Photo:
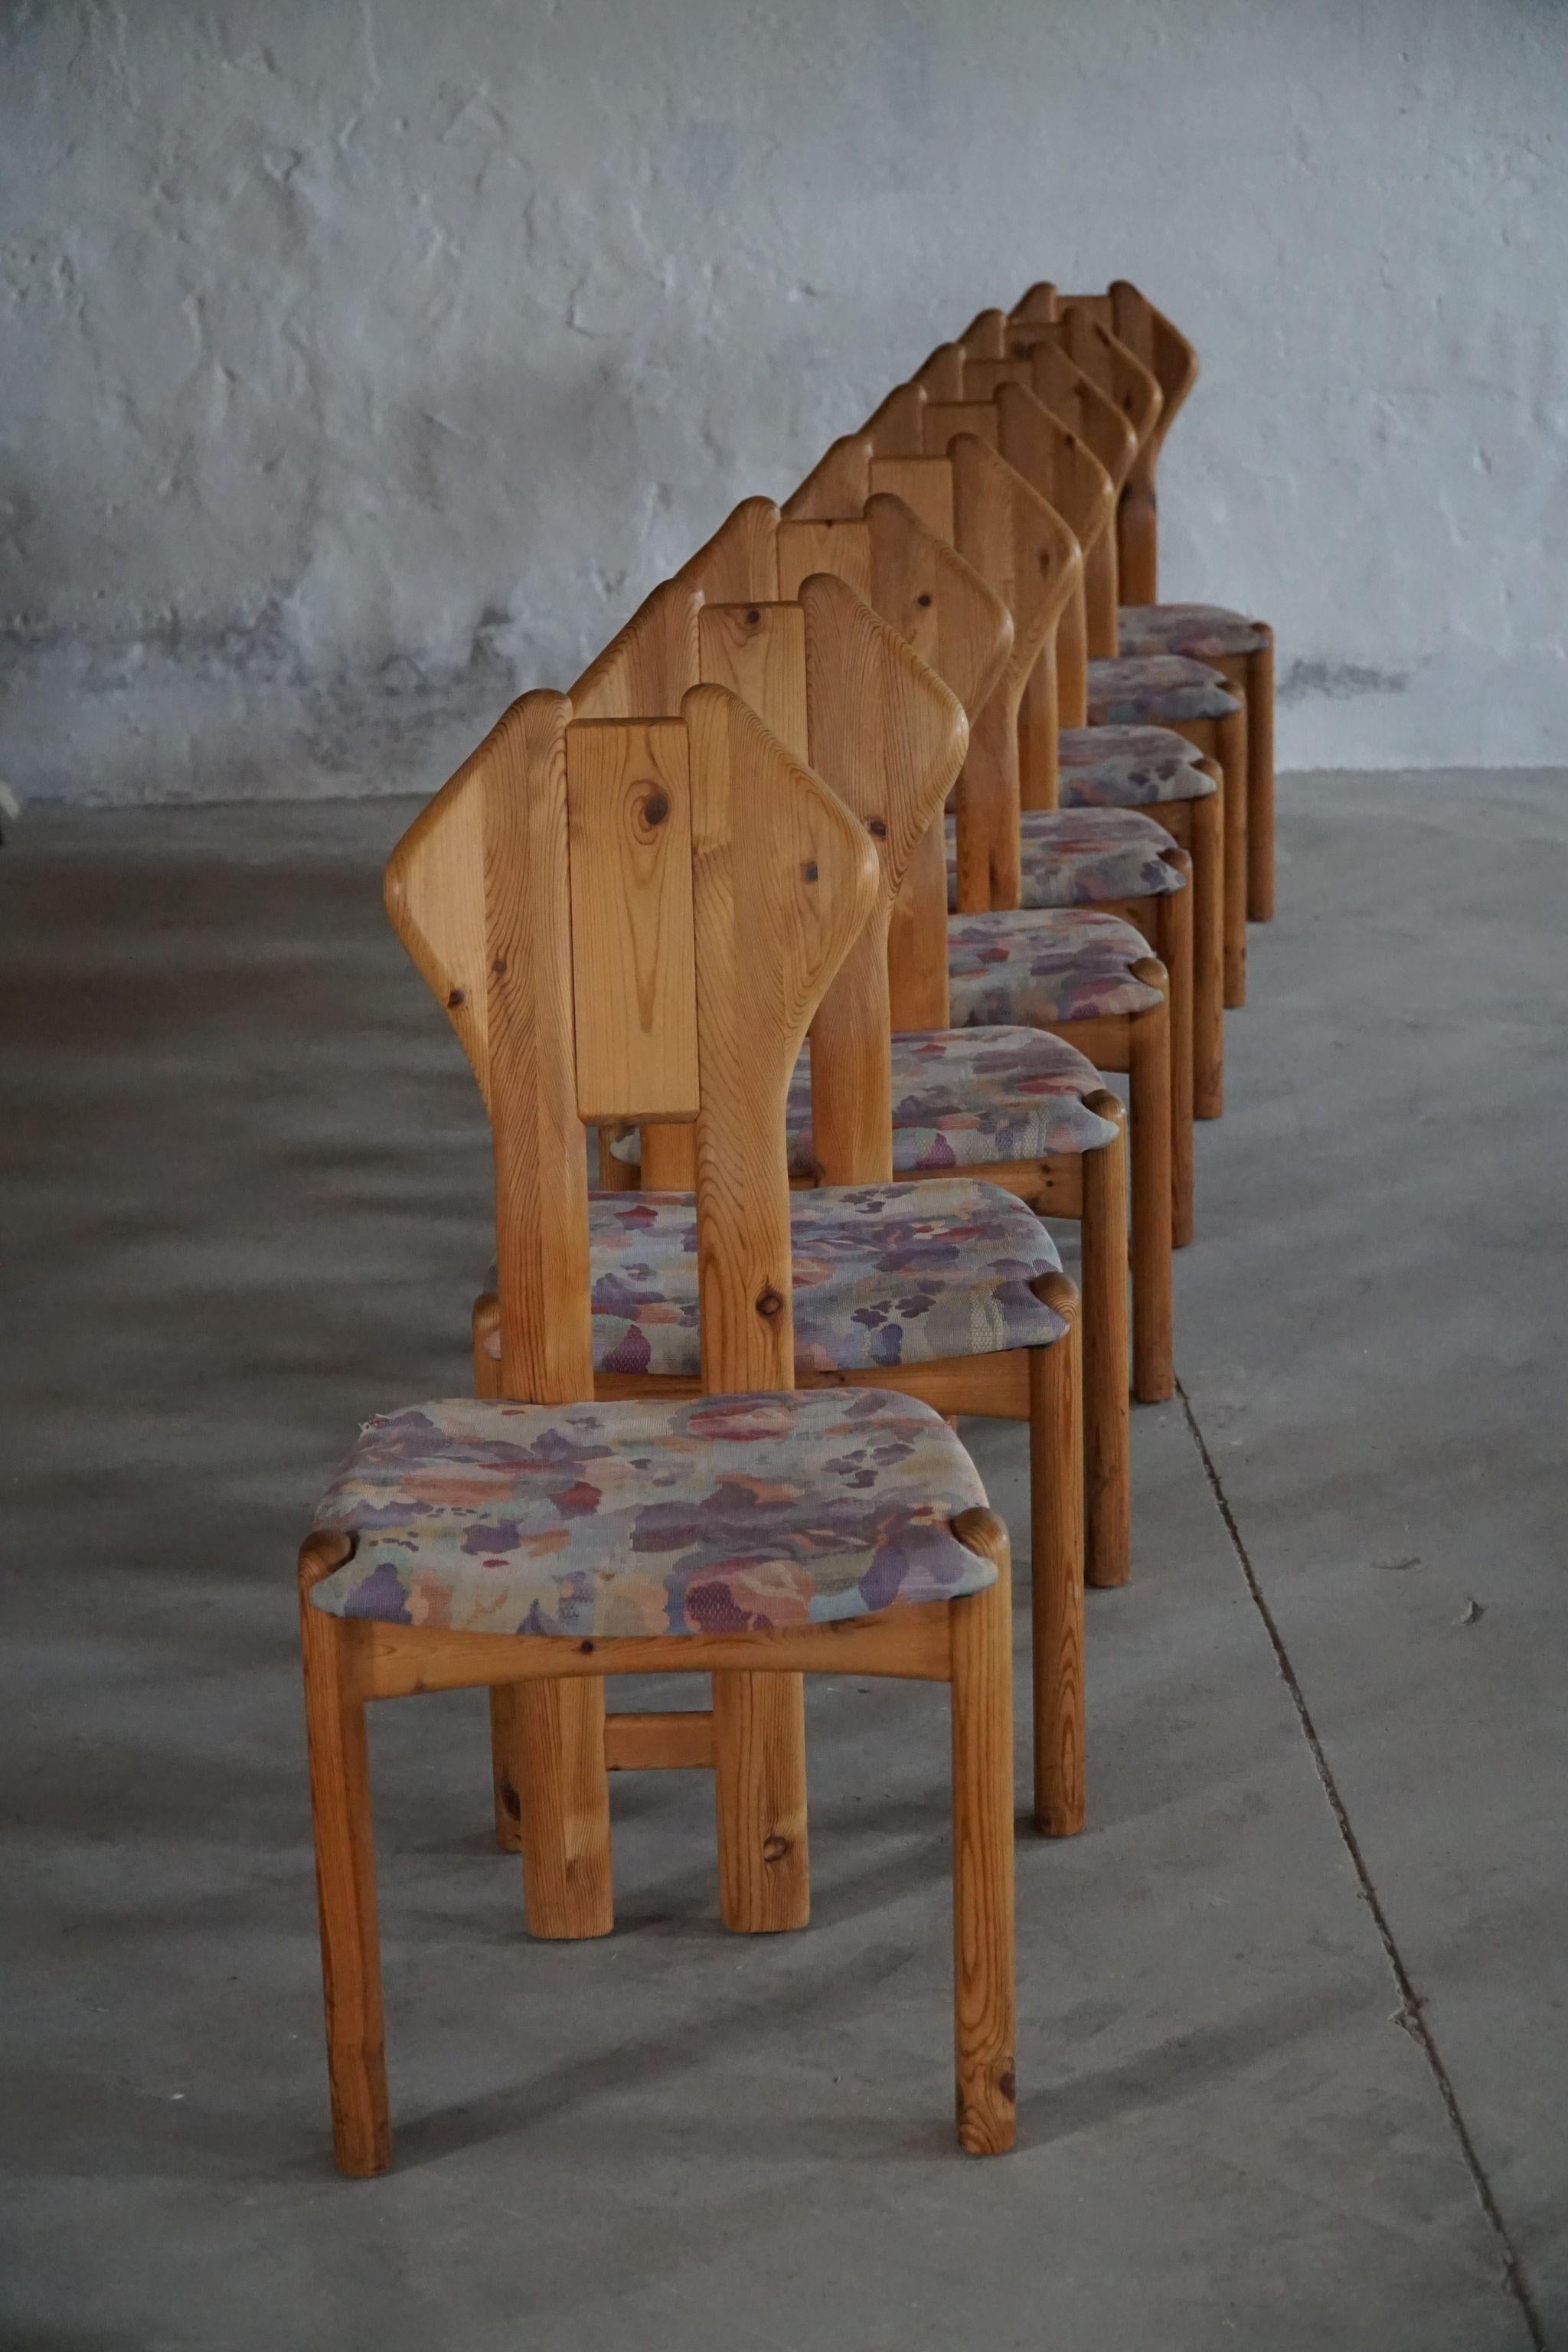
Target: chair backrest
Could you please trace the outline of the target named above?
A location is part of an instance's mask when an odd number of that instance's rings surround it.
[[[950,688],[972,722],[985,710],[1006,672],[1015,639],[1005,601],[942,533],[928,528],[910,503],[890,490],[871,488],[873,478],[902,469],[880,465],[865,436],[852,436],[835,446],[789,504],[777,541],[781,593],[792,594],[813,569],[834,572],[850,585]],[[944,1029],[949,1024],[946,845],[943,825],[933,821],[914,847],[890,916],[888,958],[889,1013],[893,1034]],[[952,467],[943,461],[915,460],[910,470],[918,477],[940,476],[935,503],[950,523],[953,509]],[[966,807],[980,769],[972,748],[955,794],[961,810]],[[921,498],[921,481],[908,485]]]
[[[1020,806],[1051,808],[1058,799],[1057,729],[1085,723],[1088,655],[1114,644],[1116,592],[1111,528],[1115,497],[1110,477],[1086,444],[1023,383],[1002,383],[987,401],[932,403],[919,383],[900,386],[884,402],[866,428],[879,450],[955,447],[954,435],[967,432],[997,452],[1018,478],[1017,495],[1031,500],[1027,531],[1051,539],[1053,553],[1036,549],[1017,569],[1011,584],[995,574],[979,549],[963,549],[1011,603],[1015,623],[1016,715],[1021,751]],[[1004,907],[1012,900],[994,898],[988,903]]]
[[[1122,597],[1126,603],[1142,604],[1159,601],[1156,467],[1172,424],[1196,383],[1200,367],[1194,345],[1129,281],[1118,280],[1110,287],[1110,323],[1119,341],[1154,376],[1163,395],[1158,425],[1142,447],[1120,504],[1119,532]]]
[[[909,641],[918,635],[982,686],[994,678],[1008,625],[995,600],[893,499],[870,499],[862,514],[838,524],[784,523],[768,500],[746,500],[669,583],[658,589],[573,689],[574,709],[621,715],[629,694],[641,694],[648,714],[673,709],[694,682],[719,683],[739,695],[775,736],[830,784],[866,826],[879,857],[878,907],[822,1000],[811,1028],[814,1157],[826,1181],[888,1181],[892,1174],[889,1035],[893,1027],[946,1026],[946,880],[939,820],[963,764],[968,731],[963,702]],[[684,1183],[679,1135],[644,1135],[644,1168],[649,1181]],[[906,626],[881,618],[860,590],[878,593]]]
[[[565,696],[536,691],[521,698],[405,835],[386,868],[386,906],[398,934],[456,1028],[484,1093],[493,1134],[503,1393],[556,1404],[593,1396],[585,1123],[678,1120],[694,1123],[702,1385],[708,1392],[791,1387],[794,1376],[791,1257],[784,1115],[788,1081],[813,1013],[876,904],[879,868],[869,838],[837,794],[779,744],[735,695],[705,684],[683,696],[678,716],[581,720]]]

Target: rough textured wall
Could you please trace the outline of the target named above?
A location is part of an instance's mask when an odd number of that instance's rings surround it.
[[[1568,419],[1562,299],[1568,249],[1563,152],[1568,10],[1540,0],[491,0],[52,1],[6,11],[0,101],[6,368],[0,509],[9,694],[0,773],[24,792],[99,798],[368,791],[434,781],[516,686],[562,682],[744,493],[785,491],[825,446],[977,309],[1047,275],[1069,288],[1134,277],[1194,335],[1207,373],[1172,440],[1163,478],[1166,593],[1252,604],[1276,622],[1282,656],[1282,759],[1296,765],[1528,761],[1568,757]]]

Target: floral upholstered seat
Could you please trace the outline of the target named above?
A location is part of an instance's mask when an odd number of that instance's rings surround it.
[[[453,1398],[373,1419],[334,1475],[314,1525],[357,1538],[353,1557],[312,1589],[310,1603],[334,1616],[421,1627],[579,1638],[741,1633],[860,1616],[895,1605],[948,1599],[989,1586],[996,1571],[952,1535],[950,1518],[986,1501],[977,1471],[938,1412],[916,1400],[883,1391],[837,1390],[545,1406]]]
[[[1027,1026],[992,1025],[895,1034],[892,1040],[892,1159],[895,1174],[969,1169],[1094,1150],[1110,1140],[1114,1130],[1084,1099],[1103,1087],[1103,1078],[1086,1056],[1066,1043]],[[817,1172],[812,1144],[809,1044],[792,1078],[787,1112],[791,1174],[811,1178]]]
[[[1202,662],[1244,656],[1262,649],[1268,643],[1267,633],[1245,614],[1208,604],[1155,604],[1119,608],[1119,653],[1123,656],[1173,655]]]
[[[1089,910],[1020,909],[955,917],[950,919],[950,1013],[955,1025],[1038,1024],[1048,1025],[1147,1011],[1161,1001],[1161,991],[1137,976],[1133,967],[1152,953],[1144,938],[1126,921]]]
[[[1197,763],[1201,755],[1188,740],[1169,729],[1151,726],[1106,726],[1060,730],[1058,740],[1061,804],[1065,807],[1142,807],[1209,796],[1217,787]]]
[[[1026,908],[1066,908],[1111,900],[1168,894],[1184,887],[1184,875],[1164,857],[1178,845],[1158,824],[1131,809],[1060,808],[1023,812],[1020,829],[1020,904]],[[956,824],[948,819],[948,909],[957,912]]]
[[[1048,1344],[1063,1334],[1062,1319],[1029,1288],[1035,1278],[1060,1265],[1047,1229],[1016,1196],[982,1181],[956,1180],[946,1183],[826,1187],[791,1195],[793,1303],[796,1364],[801,1370],[853,1370]],[[593,1341],[595,1370],[607,1373],[698,1377],[700,1368],[695,1201],[687,1193],[619,1192],[590,1195]]]
[[[1221,674],[1198,662],[1173,656],[1159,656],[1092,659],[1088,664],[1087,715],[1091,725],[1140,724],[1175,724],[1224,718],[1242,708]]]

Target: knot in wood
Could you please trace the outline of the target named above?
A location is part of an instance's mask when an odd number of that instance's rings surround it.
[[[932,597],[930,592],[922,592],[917,598],[917,604],[921,608],[929,607],[932,602]]]
[[[803,879],[808,883],[815,883],[818,878],[818,867],[816,861],[808,861],[802,866]]]
[[[764,1861],[771,1864],[783,1860],[790,1852],[790,1840],[776,1832],[770,1835],[764,1840],[762,1850]]]
[[[884,841],[888,836],[888,827],[886,822],[878,816],[867,820],[868,830],[874,838]]]
[[[466,990],[459,986],[452,988],[446,1000],[447,1009],[458,1009],[468,1002]]]
[[[492,960],[490,970],[493,976],[502,978],[506,976],[508,969],[507,957],[503,954],[499,954]]]
[[[578,1647],[580,1654],[585,1655],[592,1655],[595,1651],[595,1643],[590,1639],[585,1639],[579,1643]]]
[[[669,801],[665,793],[657,791],[650,794],[643,805],[642,815],[645,823],[650,826],[656,827],[664,822],[669,813]]]
[[[755,1303],[758,1313],[770,1320],[778,1316],[783,1309],[784,1300],[778,1292],[770,1286],[760,1294]]]
[[[744,616],[747,625],[752,626],[760,625],[761,619],[760,608],[749,608]]]

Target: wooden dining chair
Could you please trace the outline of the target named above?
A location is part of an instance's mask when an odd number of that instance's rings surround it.
[[[957,2136],[971,2153],[1000,2153],[1014,2138],[1013,1805],[1008,1542],[968,1457],[938,1412],[896,1392],[795,1388],[784,1097],[808,1021],[877,900],[877,860],[863,825],[723,688],[702,687],[674,720],[579,723],[564,696],[521,698],[400,843],[388,871],[387,899],[400,935],[456,1027],[485,1092],[494,1137],[503,1401],[447,1400],[374,1418],[334,1475],[300,1555],[301,1622],[334,2142],[342,2171],[373,2175],[391,2160],[364,1709],[371,1701],[442,1688],[507,1685],[546,1752],[571,1759],[563,1790],[599,1857],[605,1806],[604,1678],[620,1673],[709,1672],[723,1914],[752,1926],[767,1906],[755,1892],[805,1838],[800,1676],[809,1671],[948,1681],[952,1697]],[[695,1121],[702,1395],[613,1404],[594,1396],[584,1124],[615,1118]],[[597,1933],[612,1927],[607,1885],[577,1889]]]
[[[1058,725],[1138,730],[1154,726],[1186,740],[1222,773],[1223,880],[1221,893],[1223,1003],[1229,1007],[1245,1002],[1246,950],[1247,766],[1245,707],[1216,669],[1184,657],[1115,656],[1114,487],[1092,449],[1025,383],[1004,383],[986,399],[936,403],[914,383],[897,388],[865,427],[889,453],[920,440],[931,452],[956,430],[973,431],[997,447],[1068,526],[1085,559],[1058,633],[1055,677],[1042,668],[1022,720],[1035,761],[1050,761],[1057,738],[1048,715],[1054,699]]]
[[[1082,1637],[1085,1475],[1077,1302],[1044,1225],[1013,1192],[973,1178],[894,1181],[889,966],[889,917],[912,854],[934,824],[962,762],[967,730],[961,704],[908,645],[837,576],[806,579],[796,601],[706,602],[698,583],[704,572],[725,585],[727,541],[655,593],[571,691],[580,718],[649,720],[678,712],[698,681],[726,685],[857,814],[877,847],[880,882],[876,908],[825,994],[811,1024],[807,1085],[791,1084],[791,1171],[807,1150],[817,1182],[792,1202],[796,1381],[801,1386],[879,1385],[921,1398],[943,1412],[1024,1420],[1029,1427],[1036,1825],[1047,1835],[1075,1834],[1085,1811]],[[700,1380],[694,1127],[665,1121],[643,1131],[644,1178],[656,1167],[658,1190],[597,1194],[590,1202],[595,1392],[601,1399],[696,1393]],[[1094,1412],[1090,1496],[1097,1579],[1121,1582],[1127,1574],[1126,1323],[1122,1309],[1115,1402]],[[1077,1055],[1077,1094],[1056,1070],[1059,1131],[1104,1158],[1106,1181],[1122,1181],[1120,1107]],[[521,1772],[539,1770],[501,1713],[493,1723],[498,1837],[516,1843]],[[491,1297],[474,1308],[476,1393],[500,1393],[499,1303]],[[531,1923],[542,1933],[558,1869],[551,1858],[525,1853]],[[668,1726],[658,1717],[641,1757],[620,1733],[620,1764],[663,1761]],[[756,500],[732,518],[731,538],[766,539]]]
[[[1173,1116],[1173,1104],[1191,1104],[1184,1075],[1173,1069],[1166,969],[1132,926],[1097,908],[1018,911],[1018,701],[1044,650],[1076,551],[1059,520],[994,450],[973,436],[958,436],[946,458],[879,458],[867,435],[837,442],[781,509],[787,520],[828,520],[837,513],[857,513],[872,491],[887,490],[911,507],[933,533],[954,547],[1005,602],[1014,617],[1014,647],[1004,675],[971,723],[970,749],[957,793],[959,915],[948,928],[951,1017],[957,1026],[1037,1025],[1079,1046],[1099,1068],[1130,1076],[1134,1393],[1143,1402],[1161,1402],[1173,1386],[1170,1265],[1173,1212],[1192,1122]]]
[[[942,835],[933,824],[910,856],[888,932],[892,1171],[897,1178],[942,1184],[961,1171],[1013,1192],[1041,1213],[1078,1221],[1080,1230],[1088,1580],[1096,1585],[1121,1585],[1130,1574],[1130,1479],[1128,1448],[1128,1185],[1122,1108],[1080,1048],[1047,1032],[1005,1025],[953,1027],[950,1019]],[[849,514],[784,520],[769,500],[746,499],[663,590],[657,591],[573,689],[586,706],[610,716],[668,693],[690,656],[691,608],[681,597],[757,609],[781,596],[796,596],[813,572],[829,572],[850,586],[950,688],[968,714],[985,706],[1009,655],[1013,634],[1005,603],[954,550],[893,495],[866,495]],[[1143,1268],[1145,1302],[1140,1316],[1134,1263],[1133,1393],[1154,1402],[1170,1391],[1168,1250],[1162,1305],[1159,1263]],[[792,1171],[797,1184],[822,1184],[842,1162],[822,1157],[810,1126],[811,1100],[797,1071],[793,1101]],[[645,1128],[639,1142],[642,1182],[679,1187],[689,1181],[686,1139],[671,1129]],[[1153,1024],[1142,1024],[1135,1087],[1147,1089],[1158,1051]],[[639,1146],[621,1141],[601,1155],[601,1181],[612,1185]],[[1139,1171],[1147,1184],[1157,1181],[1158,1149],[1147,1149]],[[844,789],[874,825],[860,784],[846,774]]]
[[[1212,604],[1161,602],[1159,590],[1156,469],[1172,423],[1197,381],[1198,362],[1192,342],[1129,281],[1120,280],[1100,294],[1058,297],[1051,286],[1032,287],[1011,315],[1016,335],[1047,320],[1059,320],[1086,369],[1126,382],[1130,362],[1158,394],[1153,418],[1139,430],[1139,447],[1118,502],[1117,543],[1121,601],[1118,649],[1125,655],[1182,655],[1223,670],[1246,701],[1247,715],[1247,911],[1250,920],[1271,919],[1275,895],[1274,648],[1270,626],[1252,614]]]
[[[1191,1014],[1183,1006],[1181,980],[1173,970],[1173,1028],[1192,1040],[1192,1116],[1217,1118],[1223,1108],[1225,865],[1222,770],[1195,741],[1167,729],[1131,725],[1063,729],[1061,702],[1076,709],[1087,702],[1089,649],[1087,580],[1068,584],[1057,633],[1028,681],[1019,708],[1021,905],[1059,903],[1050,894],[1079,835],[1104,846],[1098,898],[1121,898],[1121,877],[1136,860],[1152,809],[1193,865]],[[1092,510],[1104,485],[1080,457],[1086,446],[1115,492],[1136,438],[1120,410],[1055,344],[1037,343],[1028,358],[974,362],[956,341],[934,351],[910,385],[892,394],[873,421],[878,446],[939,446],[955,420],[966,420],[1050,502],[1052,489],[1073,511]],[[1190,1238],[1191,1224],[1177,1207],[1176,1244]],[[1093,807],[1100,814],[1081,823],[1063,812]],[[1109,535],[1100,530],[1090,551],[1103,551]]]

